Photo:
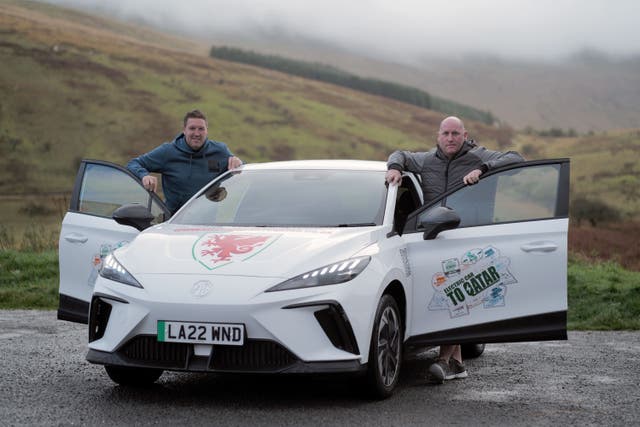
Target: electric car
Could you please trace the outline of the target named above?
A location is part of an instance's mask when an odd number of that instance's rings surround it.
[[[156,194],[147,192],[136,177],[116,164],[86,159],[81,163],[68,213],[63,220],[59,244],[60,268],[59,318],[89,324],[87,361],[105,366],[107,374],[119,384],[141,384],[155,382],[164,371],[291,373],[363,373],[374,396],[388,397],[397,385],[404,354],[435,345],[566,339],[569,159],[527,161],[489,172],[474,186],[461,185],[424,205],[418,178],[407,172],[398,186],[385,184],[385,162],[346,160],[314,160],[248,164],[222,175],[200,190],[172,218]]]

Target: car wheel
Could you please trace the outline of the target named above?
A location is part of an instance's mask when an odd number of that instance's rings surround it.
[[[105,369],[109,377],[117,384],[128,386],[143,386],[152,384],[162,375],[163,370],[159,369],[143,368],[135,368],[115,366],[106,365]]]
[[[403,326],[400,311],[394,298],[390,295],[383,295],[377,307],[373,328],[368,363],[367,381],[370,394],[374,397],[379,399],[389,397],[392,393],[398,382],[402,358]]]
[[[485,344],[461,344],[461,350],[463,359],[477,358],[483,353],[485,348]]]

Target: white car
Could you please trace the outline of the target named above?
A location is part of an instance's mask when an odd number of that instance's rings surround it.
[[[396,386],[405,352],[446,343],[477,343],[566,339],[569,159],[523,162],[485,174],[477,185],[458,187],[424,207],[418,180],[406,173],[400,186],[385,185],[385,162],[334,160],[276,162],[245,165],[214,180],[164,223],[167,211],[156,195],[145,191],[138,180],[125,169],[107,162],[84,160],[78,173],[70,208],[63,221],[60,239],[60,319],[89,323],[88,361],[104,365],[109,376],[120,385],[154,382],[164,370],[210,372],[309,373],[366,373],[372,393],[380,397],[388,396]]]

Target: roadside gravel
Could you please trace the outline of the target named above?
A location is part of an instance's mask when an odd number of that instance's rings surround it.
[[[55,311],[10,311],[2,310],[0,316],[0,425],[150,425],[154,424],[215,425],[367,426],[470,425],[594,425],[624,426],[638,425],[640,405],[640,332],[570,332],[568,341],[488,345],[483,357],[466,361],[470,377],[435,386],[427,376],[428,362],[436,356],[433,349],[405,363],[399,388],[392,398],[382,401],[368,401],[351,380],[340,377],[299,377],[165,373],[155,386],[145,389],[130,389],[113,385],[101,366],[86,363],[86,326],[56,320]]]

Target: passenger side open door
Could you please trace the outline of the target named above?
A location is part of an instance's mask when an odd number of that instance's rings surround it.
[[[413,316],[407,344],[421,347],[427,345],[566,339],[567,293],[567,248],[569,189],[569,159],[524,162],[484,175],[479,183],[452,191],[433,203],[409,215],[403,235],[407,245],[411,268],[414,273]]]

